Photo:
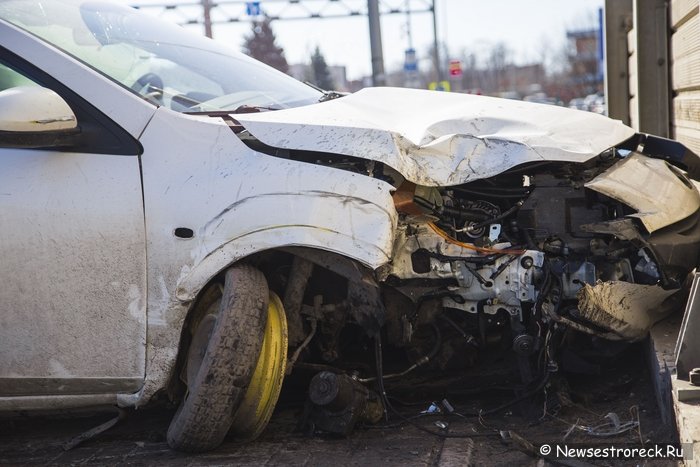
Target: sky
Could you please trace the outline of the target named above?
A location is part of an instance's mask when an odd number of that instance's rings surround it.
[[[519,64],[538,62],[543,55],[550,56],[562,47],[566,38],[566,31],[595,27],[597,23],[597,10],[603,6],[604,0],[436,0],[438,39],[448,49],[447,58],[459,59],[464,51],[482,52],[494,44],[502,42],[511,50],[514,61]],[[341,18],[273,21],[273,29],[289,63],[308,63],[314,48],[318,45],[329,65],[345,65],[348,79],[357,79],[371,74],[371,67],[368,20],[366,16]],[[405,50],[409,45],[406,14],[382,15],[381,28],[385,70],[388,72],[402,68]],[[347,11],[344,7],[366,10],[366,0],[301,0],[295,5],[285,0],[260,0],[261,8],[273,14],[296,16],[309,11],[329,14]],[[415,13],[410,16],[412,42],[422,67],[428,66],[433,42],[432,13]],[[213,39],[225,42],[239,49],[250,30],[250,22],[243,21],[229,24],[214,24]],[[245,18],[245,4],[238,0],[222,0],[212,13],[214,19],[233,17]],[[379,0],[384,6],[398,8],[409,2],[413,9],[424,9],[432,0]],[[202,9],[188,10],[181,8],[177,15],[171,11],[163,17],[177,21],[196,16]],[[128,4],[175,3],[182,0],[131,0]],[[203,30],[201,24],[187,27]],[[154,14],[159,10],[146,10]]]

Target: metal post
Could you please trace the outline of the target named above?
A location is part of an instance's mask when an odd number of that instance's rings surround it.
[[[411,19],[410,0],[405,0],[406,10],[406,23],[408,42],[408,47],[409,49],[413,49],[412,31],[411,26]]]
[[[372,80],[374,86],[382,86],[386,84],[384,69],[380,22],[379,5],[377,0],[368,0],[368,14],[371,52],[372,70]]]
[[[203,9],[205,36],[211,38],[213,37],[212,29],[211,14],[211,9],[212,7],[211,0],[201,0],[201,2]]]
[[[649,133],[668,138],[670,131],[670,94],[668,60],[668,5],[666,0],[634,0],[634,26],[636,38],[635,55],[637,67],[638,131]]]
[[[438,33],[437,29],[436,8],[436,0],[433,0],[432,5],[433,24],[434,36],[434,54],[435,66],[439,82],[445,80],[443,68],[441,62],[439,50]]]
[[[632,0],[605,0],[605,33],[604,37],[606,70],[605,75],[605,94],[607,109],[607,115],[612,118],[617,119],[628,125],[630,124],[629,58],[628,47],[628,33],[632,25],[633,4]]]

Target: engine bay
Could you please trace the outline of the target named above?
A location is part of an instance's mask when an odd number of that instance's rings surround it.
[[[392,172],[379,174],[395,184],[394,202],[399,215],[392,261],[378,270],[352,279],[347,267],[317,258],[295,258],[285,271],[285,309],[291,318],[299,311],[300,322],[290,324],[290,347],[298,347],[291,360],[295,368],[316,372],[309,384],[307,406],[303,422],[321,432],[347,434],[357,422],[375,423],[391,404],[385,394],[384,381],[397,381],[422,372],[444,374],[492,365],[507,366],[516,376],[512,386],[517,394],[535,396],[553,376],[565,371],[586,372],[596,367],[589,359],[613,355],[629,343],[644,339],[652,325],[682,304],[687,278],[698,258],[698,213],[650,233],[632,206],[590,187],[629,160],[648,157],[635,153],[623,154],[612,150],[585,164],[554,162],[531,163],[489,178],[451,187],[427,187],[392,178]],[[669,170],[675,183],[688,186],[694,183],[661,159],[649,171]]]

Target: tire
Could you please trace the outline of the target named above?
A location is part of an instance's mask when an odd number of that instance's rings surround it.
[[[177,410],[168,428],[167,439],[169,446],[176,450],[188,452],[200,452],[214,449],[222,443],[232,423],[235,411],[241,402],[251,379],[261,350],[266,321],[269,296],[267,283],[261,271],[247,265],[240,265],[230,268],[225,275],[225,283],[218,308],[214,307],[199,321],[188,353],[187,364],[187,393]]]
[[[271,417],[281,392],[286,371],[288,344],[288,331],[286,315],[282,302],[276,294],[271,291],[267,316],[267,320],[261,352],[247,391],[235,413],[233,422],[229,433],[244,441],[252,441],[262,434]]]

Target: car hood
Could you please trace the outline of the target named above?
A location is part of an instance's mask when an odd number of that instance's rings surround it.
[[[554,106],[472,95],[399,88],[367,88],[348,96],[309,106],[264,113],[235,115],[236,119],[256,138],[266,145],[293,150],[306,150],[340,154],[382,162],[398,171],[409,181],[425,186],[449,186],[489,177],[526,162],[547,161],[584,162],[633,136],[635,131],[619,122],[596,114]]]

